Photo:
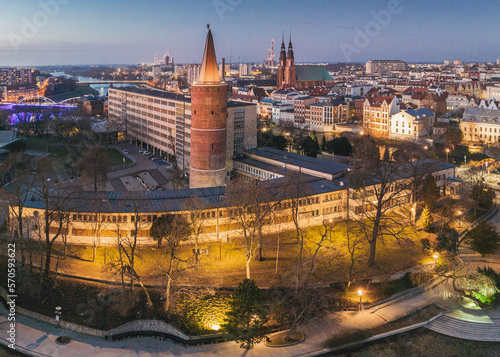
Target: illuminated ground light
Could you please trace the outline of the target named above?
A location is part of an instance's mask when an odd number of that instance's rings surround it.
[[[212,330],[217,331],[220,329],[220,325],[218,324],[212,324],[211,327]]]
[[[461,300],[461,305],[466,308],[471,309],[477,310],[481,310],[481,306],[480,308],[472,299],[465,297],[464,296]]]

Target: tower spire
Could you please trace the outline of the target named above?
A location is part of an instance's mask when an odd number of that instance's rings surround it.
[[[207,24],[208,33],[207,35],[203,58],[198,81],[199,84],[213,84],[220,83],[220,79],[219,74],[216,57],[215,48],[213,41],[213,37],[210,29],[210,25]]]

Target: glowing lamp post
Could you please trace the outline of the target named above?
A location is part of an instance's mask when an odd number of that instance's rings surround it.
[[[364,307],[363,309],[362,298],[363,292],[360,288],[358,291],[359,300],[360,298],[359,305],[359,310],[362,311],[363,311]]]
[[[56,327],[59,328],[61,323],[62,309],[60,306],[57,306],[55,309],[55,318],[57,323]]]
[[[448,155],[450,151],[450,149],[448,148],[446,148],[446,161],[448,164]]]
[[[437,261],[438,255],[436,254],[433,255],[434,261],[434,268],[438,267],[437,266]]]

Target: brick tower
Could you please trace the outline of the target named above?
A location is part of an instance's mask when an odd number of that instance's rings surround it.
[[[220,80],[212,34],[209,28],[198,82],[191,87],[191,142],[190,165],[190,188],[212,187],[223,186],[226,181],[226,133],[227,111],[227,85]]]

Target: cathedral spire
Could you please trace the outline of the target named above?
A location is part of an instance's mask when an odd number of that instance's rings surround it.
[[[289,42],[287,56],[288,59],[293,59],[294,57],[292,42],[291,34],[291,30],[290,29]]]
[[[202,64],[198,80],[198,84],[213,84],[220,83],[220,79],[219,74],[216,57],[215,48],[212,35],[210,28],[210,25],[207,24],[208,31],[203,57]]]
[[[282,41],[280,55],[280,60],[286,60],[286,49],[284,39],[284,30],[282,36]]]

